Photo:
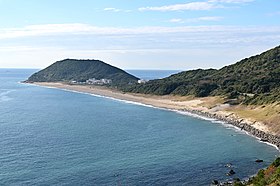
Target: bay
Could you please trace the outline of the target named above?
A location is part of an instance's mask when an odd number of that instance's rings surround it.
[[[245,178],[256,173],[260,169],[270,164],[279,153],[274,147],[261,143],[257,139],[231,127],[217,122],[184,115],[171,111],[138,105],[121,101],[72,92],[29,85],[18,83],[26,78],[36,70],[22,69],[0,69],[0,181],[0,185],[195,185],[208,185],[214,179],[225,180],[234,178],[225,175],[230,169],[224,166],[231,162],[236,173],[235,177]],[[146,78],[153,79],[156,72],[149,71],[144,73]],[[264,163],[255,163],[256,158],[263,159]],[[160,78],[166,76],[158,71]]]

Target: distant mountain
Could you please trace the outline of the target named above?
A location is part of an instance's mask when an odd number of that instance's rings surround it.
[[[91,78],[100,79],[111,79],[113,84],[125,84],[137,82],[138,78],[120,69],[110,65],[98,60],[82,60],[70,59],[66,59],[61,61],[58,61],[46,68],[34,74],[28,78],[27,82],[47,82],[70,81],[74,81],[83,82]]]
[[[243,101],[253,103],[260,103],[273,102],[276,100],[280,101],[280,46],[258,55],[244,59],[232,65],[230,65],[218,70],[212,69],[203,70],[201,69],[182,72],[163,79],[161,79],[150,81],[145,84],[139,84],[123,87],[123,91],[138,93],[162,95],[174,94],[175,95],[192,95],[200,97],[219,95],[224,95],[230,98],[238,98],[243,97]]]

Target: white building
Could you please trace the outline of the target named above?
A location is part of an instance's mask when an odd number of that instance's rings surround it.
[[[139,80],[138,81],[139,84],[143,84],[149,81],[142,79],[141,79]]]
[[[112,80],[110,79],[100,79],[100,80],[93,78],[86,80],[86,83],[89,84],[95,84],[99,85],[110,84],[112,83]]]

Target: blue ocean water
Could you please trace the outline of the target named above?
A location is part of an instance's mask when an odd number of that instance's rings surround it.
[[[272,162],[279,153],[274,147],[261,143],[256,139],[230,127],[217,122],[209,121],[176,113],[171,111],[153,108],[95,96],[17,83],[27,78],[35,70],[18,70],[0,69],[0,185],[188,185],[192,186],[201,185],[208,185],[214,179],[225,180],[233,178],[225,175],[229,170],[224,164],[232,163],[237,177],[243,178],[254,174],[257,170],[266,166]],[[254,162],[256,158],[264,159],[264,163],[259,164]]]

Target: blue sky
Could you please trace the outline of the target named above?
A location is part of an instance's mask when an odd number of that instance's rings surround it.
[[[198,68],[219,68],[225,65],[231,64],[241,59],[280,45],[280,0],[167,0],[163,1],[153,0],[56,0],[0,0],[0,68],[43,68],[58,60],[66,58],[93,59],[99,59],[116,66],[126,69],[175,69],[184,70]]]

